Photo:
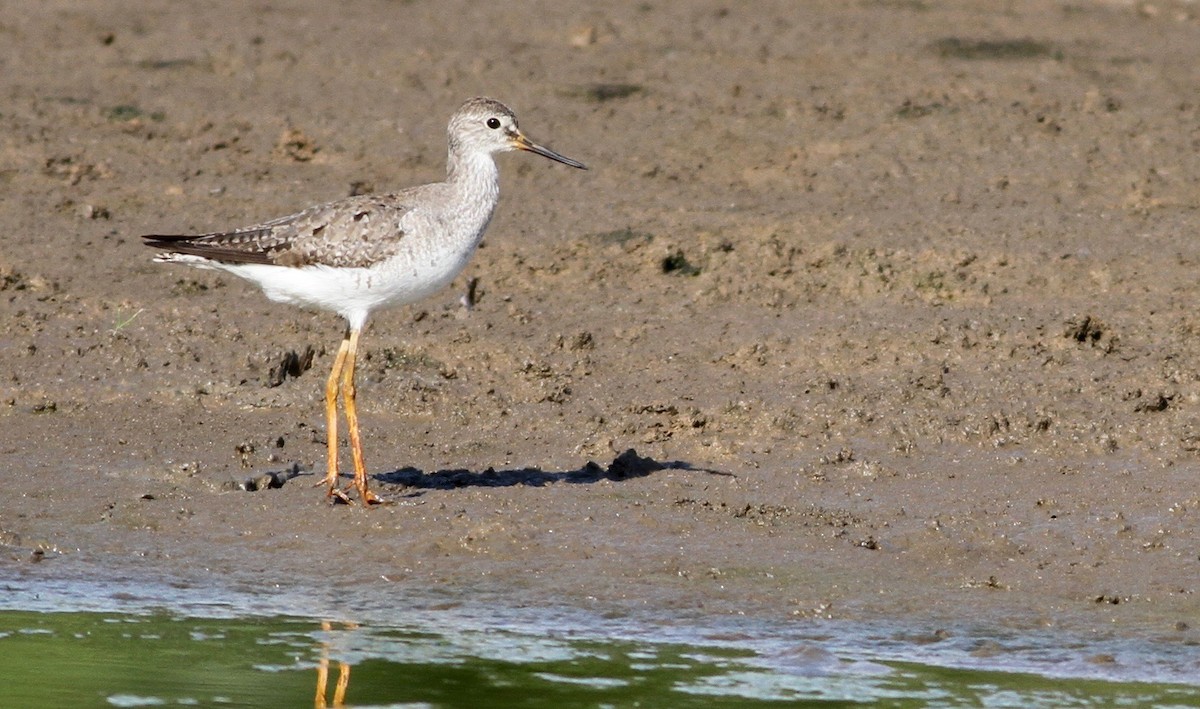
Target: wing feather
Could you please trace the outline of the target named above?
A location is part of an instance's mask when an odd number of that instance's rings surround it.
[[[288,267],[300,267],[317,264],[339,267],[368,267],[393,255],[402,247],[402,219],[410,210],[401,195],[363,195],[309,208],[298,213],[244,228],[198,235],[147,235],[142,237],[148,246],[175,253],[194,255],[225,263],[271,264]]]

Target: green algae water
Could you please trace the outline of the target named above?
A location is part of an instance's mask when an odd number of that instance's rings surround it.
[[[1200,706],[1200,686],[1183,684],[1050,678],[1034,674],[939,667],[914,662],[867,660],[838,656],[814,642],[795,644],[787,654],[773,656],[738,647],[738,642],[698,644],[575,637],[570,632],[529,634],[446,625],[441,629],[393,628],[294,618],[193,618],[164,613],[48,612],[0,611],[0,707],[106,707],[187,706],[213,707],[384,706],[475,707],[667,706],[672,707],[845,706],[927,707]]]
[[[323,599],[309,590],[214,589],[202,585],[8,579],[0,579],[0,707],[661,707],[875,706],[880,707],[1200,707],[1200,646],[1184,637],[1072,637],[1060,631],[1023,631],[965,626],[929,628],[816,620],[774,623],[762,619],[596,614],[577,608],[511,607],[446,598],[357,597],[347,588]],[[321,616],[331,608],[364,609],[356,618]]]

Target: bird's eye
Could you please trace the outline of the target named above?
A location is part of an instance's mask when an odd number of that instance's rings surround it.
[[[501,124],[499,120],[495,117],[491,117],[486,121],[486,125],[491,129],[498,129]]]

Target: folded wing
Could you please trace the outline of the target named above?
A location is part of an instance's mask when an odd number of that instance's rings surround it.
[[[147,235],[142,237],[147,245],[172,253],[192,255],[228,264],[265,264],[296,268],[318,264],[341,268],[368,267],[388,258],[404,246],[404,239],[396,237],[404,231],[401,222],[409,210],[396,195],[364,195],[310,208],[298,213],[256,225],[225,232],[194,235]]]

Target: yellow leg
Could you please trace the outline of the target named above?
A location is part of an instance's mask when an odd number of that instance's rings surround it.
[[[359,494],[359,498],[363,504],[380,503],[379,498],[369,491],[366,470],[362,450],[356,406],[356,390],[354,381],[357,345],[360,331],[351,329],[348,334],[348,350],[345,364],[342,371],[342,393],[355,472],[353,484]]]
[[[339,676],[335,688],[333,703],[334,707],[345,707],[345,698],[347,691],[350,678],[350,672],[351,666],[347,663],[343,662],[339,662]]]
[[[321,642],[321,655],[318,662],[316,690],[314,703],[315,709],[326,709],[327,705],[327,701],[326,697],[329,665],[328,652],[328,648],[327,644]],[[331,623],[327,621],[322,621],[322,629],[328,633],[331,629]]]
[[[327,699],[327,689],[329,670],[329,643],[322,641],[320,645],[320,655],[317,668],[317,681],[314,705],[315,709],[326,709],[329,705]],[[344,707],[350,676],[351,665],[343,661],[339,661],[339,673],[334,692],[332,704],[333,707]],[[321,622],[321,628],[328,635],[332,629],[332,623],[326,620]],[[346,623],[346,629],[353,629],[359,626],[354,623]]]
[[[331,373],[326,384],[327,458],[327,474],[323,482],[327,487],[327,495],[331,497],[338,495],[337,488],[339,474],[338,469],[338,442],[337,401],[341,376],[350,347],[350,333],[348,329],[336,355]]]

